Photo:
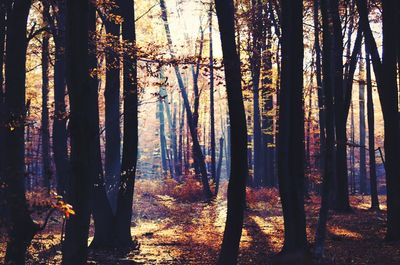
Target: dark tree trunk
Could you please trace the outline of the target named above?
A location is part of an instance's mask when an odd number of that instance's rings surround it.
[[[320,206],[319,216],[315,239],[315,255],[319,258],[323,257],[324,250],[324,246],[326,235],[328,216],[330,205],[330,197],[332,190],[332,186],[334,179],[334,173],[335,164],[334,160],[335,154],[334,110],[333,99],[334,99],[333,92],[335,82],[334,81],[334,77],[331,73],[334,66],[331,61],[331,50],[332,34],[326,12],[327,8],[327,3],[323,0],[321,3],[321,8],[323,20],[323,62],[322,67],[324,78],[324,100],[326,120],[326,148],[324,153],[325,159],[323,178],[321,201],[321,208]]]
[[[52,26],[52,30],[55,44],[54,80],[54,110],[53,133],[52,137],[53,139],[53,150],[56,173],[57,189],[57,193],[61,195],[65,195],[66,187],[69,174],[69,163],[67,145],[68,145],[66,123],[67,119],[65,97],[66,92],[65,67],[66,62],[65,53],[65,20],[66,10],[65,1],[61,0],[57,0],[57,5],[58,9],[55,15],[57,23],[57,28]]]
[[[112,207],[107,196],[106,188],[107,188],[103,172],[100,145],[100,139],[99,134],[93,136],[93,141],[95,141],[95,152],[93,160],[95,161],[94,169],[96,172],[94,183],[94,198],[92,207],[95,230],[94,238],[90,246],[94,248],[110,247],[113,243],[112,233],[113,231],[113,216]],[[96,73],[96,69],[98,68],[97,55],[96,30],[96,25],[97,21],[96,16],[96,9],[94,5],[90,3],[89,10],[89,34],[90,32],[89,41],[89,69],[90,73]],[[92,74],[90,77],[90,89],[96,93],[90,100],[93,105],[98,106],[98,90],[99,82],[97,74]],[[99,123],[99,111],[96,107],[96,112],[93,118],[97,126],[96,130],[99,131],[98,125]]]
[[[280,98],[279,117],[278,150],[278,166],[279,188],[281,198],[284,220],[285,234],[284,245],[282,251],[282,257],[286,257],[290,259],[305,260],[308,252],[308,247],[306,233],[306,224],[304,208],[304,120],[303,97],[303,40],[302,17],[303,4],[301,0],[291,1],[287,0],[283,0],[282,3],[282,64]]]
[[[118,49],[120,33],[120,25],[106,18],[104,22],[105,28],[109,38],[109,46],[108,44],[105,51],[106,65],[106,80],[104,96],[105,100],[105,155],[104,164],[106,188],[112,207],[115,212],[118,189],[118,184],[121,167],[121,144],[120,121],[120,57]],[[115,15],[119,15],[119,7],[114,7],[110,12]]]
[[[49,95],[49,36],[46,32],[42,39],[42,99],[41,126],[42,148],[42,168],[44,184],[49,194],[51,188],[50,183],[52,176],[51,164],[50,157],[50,143],[49,120],[49,111],[48,107]],[[48,19],[46,15],[49,11],[49,5],[47,2],[43,2],[43,21],[44,27],[49,26]]]
[[[8,125],[1,129],[4,130],[4,146],[7,153],[4,158],[5,171],[4,174],[4,183],[7,188],[5,194],[9,217],[10,227],[5,258],[5,264],[18,265],[25,264],[25,256],[27,248],[38,229],[37,225],[33,221],[29,213],[25,197],[24,131],[26,114],[25,91],[25,69],[27,44],[26,33],[27,19],[31,4],[30,0],[15,0],[8,10],[7,15],[7,28],[5,70],[5,121]]]
[[[366,61],[367,83],[367,105],[368,125],[369,147],[368,145],[369,151],[369,159],[370,181],[371,207],[371,209],[379,210],[379,202],[377,188],[376,162],[375,157],[375,130],[374,113],[373,90],[372,86],[371,67],[370,57],[367,47],[366,50]]]
[[[397,39],[396,26],[398,25],[395,13],[398,4],[397,1],[383,1],[383,62],[381,63],[380,57],[374,37],[369,24],[367,2],[366,0],[357,0],[357,5],[360,17],[360,26],[366,38],[366,45],[371,56],[374,71],[377,83],[378,91],[381,103],[384,120],[384,136],[386,180],[387,186],[387,227],[386,240],[400,240],[400,176],[400,165],[398,162],[400,158],[400,153],[398,133],[399,133],[398,108],[398,95],[396,81],[396,37]]]
[[[336,182],[334,194],[334,209],[338,211],[349,211],[350,207],[349,203],[348,190],[347,154],[346,153],[347,146],[346,127],[346,117],[344,109],[344,98],[343,75],[343,44],[341,24],[339,14],[339,5],[338,0],[328,0],[327,6],[328,12],[328,18],[331,24],[332,29],[332,58],[331,56],[333,66],[331,69],[335,84],[334,89],[335,126],[336,142]]]
[[[86,264],[88,238],[90,218],[93,196],[93,187],[95,182],[98,177],[98,150],[99,142],[98,107],[97,98],[98,94],[96,86],[91,85],[89,70],[91,63],[89,57],[89,1],[67,1],[67,36],[66,55],[67,69],[67,81],[70,103],[70,119],[71,155],[71,174],[67,189],[68,193],[67,200],[74,208],[76,215],[71,216],[67,221],[65,239],[63,247],[63,265],[80,265]]]
[[[120,6],[124,20],[122,27],[122,40],[128,44],[124,53],[123,60],[123,73],[124,79],[123,92],[124,104],[123,144],[121,173],[117,205],[116,218],[116,232],[117,244],[121,246],[132,244],[131,228],[132,208],[138,150],[138,97],[137,64],[136,41],[135,22],[134,1],[120,1]]]
[[[4,185],[4,174],[5,170],[4,166],[5,152],[5,143],[4,139],[5,135],[4,126],[5,125],[4,120],[5,115],[4,104],[4,79],[3,70],[5,46],[6,22],[6,2],[2,1],[0,4],[0,185]],[[2,188],[0,191],[0,210],[0,218],[4,217],[5,211],[4,213],[5,205],[4,191]]]
[[[239,244],[242,232],[243,220],[243,214],[245,206],[245,192],[246,180],[248,176],[247,165],[247,133],[245,112],[244,108],[241,84],[241,74],[239,57],[236,49],[234,21],[234,6],[232,0],[216,0],[215,2],[221,38],[228,101],[230,124],[230,134],[231,140],[235,143],[230,145],[231,163],[230,178],[228,188],[228,206],[227,217],[223,240],[220,254],[218,264],[222,265],[229,264],[236,265],[239,248]]]
[[[272,26],[270,17],[272,14],[270,13],[271,5],[270,2],[266,7],[264,13],[264,38],[265,36],[262,58],[262,96],[264,107],[262,119],[263,144],[264,152],[264,176],[263,185],[270,187],[276,186],[274,174],[275,169],[274,164],[274,152],[275,154],[273,131],[274,122],[273,111],[273,97],[274,89],[272,83],[272,42],[273,44],[272,35]]]
[[[397,12],[399,3],[396,1],[383,0],[383,48],[382,71],[382,90],[386,90],[385,91],[381,100],[384,118],[384,143],[386,158],[387,205],[387,229],[386,240],[400,241],[400,162],[399,164],[400,154],[399,122],[398,99],[396,61],[397,46],[396,45],[399,40],[397,29],[399,22],[399,18]],[[379,79],[378,82],[378,90],[379,88]]]

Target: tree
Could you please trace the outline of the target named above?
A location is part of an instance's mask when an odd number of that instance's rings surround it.
[[[213,31],[212,32],[213,23],[212,25],[213,11],[213,6],[211,1],[210,5],[209,16],[209,49],[210,55],[209,53],[210,59],[209,65],[210,75],[210,129],[211,147],[210,145],[211,151],[211,176],[215,183],[216,181],[216,151],[215,128],[215,122],[214,99],[214,64],[213,45],[213,41],[212,37]]]
[[[138,150],[138,92],[137,69],[136,36],[135,25],[134,1],[118,1],[122,14],[124,20],[122,24],[122,40],[127,46],[123,58],[123,96],[124,100],[123,105],[124,112],[122,161],[117,203],[116,220],[116,236],[118,245],[126,246],[132,244],[131,228],[132,208]]]
[[[278,167],[279,189],[281,198],[284,220],[285,235],[284,244],[281,254],[290,259],[293,254],[296,259],[306,259],[308,250],[306,232],[306,224],[304,208],[304,120],[303,97],[303,40],[302,17],[303,4],[301,0],[291,1],[285,0],[281,2],[282,8],[282,18],[281,22],[282,32],[282,64],[279,115],[278,152]]]
[[[3,127],[4,133],[4,147],[7,153],[4,158],[4,163],[5,169],[4,173],[5,195],[9,216],[10,228],[5,259],[5,264],[25,264],[25,253],[33,237],[38,230],[38,225],[33,222],[29,212],[25,197],[24,133],[26,112],[25,91],[25,74],[26,52],[28,41],[26,34],[27,20],[31,4],[31,0],[15,0],[10,2],[7,11],[7,27],[6,48],[5,71],[5,97],[4,106],[5,122],[6,126]]]
[[[367,48],[365,47],[366,60],[367,84],[367,108],[368,130],[368,140],[369,144],[368,148],[369,156],[370,183],[371,203],[371,209],[379,210],[379,202],[377,188],[376,164],[375,157],[375,133],[374,112],[373,91],[372,87],[371,68],[370,56]]]
[[[42,111],[41,116],[42,120],[41,125],[42,147],[42,162],[43,170],[44,186],[48,189],[48,193],[50,193],[50,182],[52,175],[51,169],[50,154],[50,142],[49,119],[49,111],[48,107],[49,93],[49,35],[46,31],[42,38],[42,98]],[[43,4],[43,27],[48,27],[48,17],[45,15],[49,13],[49,6],[48,2],[44,1]]]
[[[97,87],[91,85],[89,69],[91,64],[89,56],[89,1],[67,1],[67,43],[66,47],[67,81],[70,103],[70,122],[69,126],[71,141],[71,172],[67,198],[69,203],[74,207],[76,214],[67,219],[65,239],[63,247],[63,265],[75,265],[86,264],[87,254],[87,244],[89,229],[90,216],[92,208],[93,192],[93,187],[98,175],[98,143],[99,136]]]
[[[360,194],[367,194],[366,163],[366,153],[365,140],[366,136],[365,119],[365,83],[364,70],[363,55],[362,50],[360,54],[359,69],[359,116],[360,120],[359,124],[360,128],[360,144],[359,142],[360,148]]]
[[[52,132],[53,148],[57,189],[58,194],[65,195],[67,181],[69,173],[69,160],[67,146],[68,141],[66,124],[67,118],[65,98],[66,91],[65,54],[65,37],[66,1],[62,0],[56,0],[53,5],[54,17],[51,17],[50,12],[44,13],[47,18],[53,38],[55,46],[54,73],[54,116]]]
[[[236,144],[230,145],[231,165],[229,185],[228,186],[228,203],[227,218],[225,227],[223,240],[219,257],[218,264],[222,265],[229,264],[236,264],[242,230],[243,220],[243,214],[245,206],[245,194],[246,180],[248,176],[247,167],[247,134],[246,121],[241,84],[241,77],[240,62],[235,41],[234,14],[234,5],[232,0],[216,0],[215,5],[218,19],[221,38],[225,76],[227,91],[230,125],[230,140]]]
[[[384,119],[384,143],[386,163],[385,164],[387,189],[387,225],[386,240],[400,240],[400,204],[400,165],[398,161],[400,157],[400,152],[398,135],[399,131],[398,110],[398,96],[396,80],[396,46],[397,36],[395,27],[397,19],[396,14],[396,10],[398,3],[395,1],[383,1],[383,56],[382,63],[371,28],[369,24],[367,2],[366,0],[357,0],[357,5],[360,17],[360,26],[365,36],[367,48],[370,54],[375,75]]]
[[[108,44],[107,42],[105,51],[106,67],[106,80],[104,96],[105,100],[105,133],[106,137],[105,142],[105,153],[104,166],[106,186],[112,207],[116,209],[116,199],[118,191],[118,184],[121,167],[121,144],[120,121],[120,59],[119,50],[120,26],[119,22],[115,20],[114,16],[118,16],[120,12],[119,6],[113,6],[110,11],[111,16],[105,15],[103,21],[106,29]]]

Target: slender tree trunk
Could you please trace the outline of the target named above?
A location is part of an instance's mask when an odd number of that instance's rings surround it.
[[[210,59],[209,65],[210,75],[210,129],[211,147],[210,145],[211,151],[211,178],[214,180],[216,187],[218,186],[217,182],[216,169],[216,154],[215,127],[215,123],[214,100],[214,67],[213,44],[213,40],[212,36],[213,32],[212,28],[213,26],[212,20],[213,16],[213,5],[211,1],[210,5],[209,16],[209,45],[210,45],[209,49],[210,55],[209,53]],[[215,194],[217,194],[218,188],[215,189]]]
[[[113,209],[115,212],[118,190],[118,184],[121,167],[121,143],[120,120],[120,57],[119,52],[120,24],[116,24],[116,21],[110,21],[108,17],[104,22],[105,28],[108,35],[108,44],[105,51],[106,67],[106,79],[104,95],[105,101],[105,155],[104,164],[106,188]],[[115,7],[109,12],[114,15],[119,15],[119,7]]]
[[[5,166],[4,162],[5,156],[5,143],[4,139],[5,135],[4,126],[5,125],[4,120],[5,115],[4,102],[4,78],[3,71],[4,67],[3,67],[5,56],[4,58],[5,46],[6,22],[6,2],[2,1],[0,4],[0,185],[4,185],[4,178]],[[0,191],[0,217],[4,217],[5,211],[4,212],[5,206],[4,190],[2,188]]]
[[[92,138],[95,143],[93,160],[95,163],[93,167],[96,173],[94,183],[94,198],[92,207],[95,230],[94,238],[89,247],[96,248],[112,247],[114,242],[112,237],[113,227],[112,219],[113,215],[112,205],[107,197],[106,184],[103,171],[100,144],[100,140],[99,133]],[[90,3],[89,10],[89,31],[90,35],[89,42],[89,73],[96,73],[95,69],[98,69],[97,54],[96,31],[97,18],[96,17],[96,9],[94,5]],[[90,75],[89,85],[91,90],[95,93],[91,99],[90,99],[93,105],[98,107],[98,97],[99,77],[95,74]],[[99,131],[99,111],[97,107],[93,118],[97,127],[96,130]]]
[[[49,93],[49,36],[46,32],[42,39],[42,101],[41,124],[42,146],[42,168],[44,184],[49,194],[51,188],[50,183],[52,176],[51,164],[50,157],[50,143],[49,120],[49,111],[48,107]],[[43,4],[43,15],[44,27],[48,26],[47,16],[46,15],[49,11],[49,5],[46,1]]]
[[[56,173],[57,189],[57,193],[63,196],[65,195],[66,188],[69,172],[69,166],[67,146],[67,134],[66,123],[67,117],[65,99],[66,90],[65,69],[65,24],[66,6],[65,1],[59,0],[57,2],[58,11],[56,11],[55,16],[57,23],[57,28],[53,27],[51,23],[55,45],[54,79],[54,109],[53,132],[52,136],[53,142],[53,150]]]
[[[273,97],[274,89],[272,83],[272,41],[272,26],[270,16],[270,4],[269,2],[264,11],[264,24],[265,38],[262,59],[262,95],[264,107],[264,114],[262,118],[263,145],[264,147],[264,179],[263,181],[265,186],[271,187],[275,186],[274,169],[274,141],[273,132],[274,128],[273,105]]]
[[[219,140],[220,145],[220,149],[217,167],[216,174],[215,192],[215,196],[219,195],[218,194],[220,182],[221,172],[222,166],[223,154],[224,142],[224,138],[221,137]]]
[[[5,70],[5,121],[8,126],[4,127],[4,141],[7,154],[4,158],[5,171],[4,174],[4,183],[7,188],[5,191],[5,197],[9,215],[10,227],[5,258],[5,264],[16,265],[25,264],[25,257],[27,248],[30,244],[32,239],[38,228],[31,218],[26,201],[25,195],[24,131],[26,114],[25,91],[25,69],[27,44],[26,33],[27,19],[31,4],[31,0],[15,0],[12,7],[8,8],[7,19],[7,28]]]
[[[325,130],[326,126],[325,109],[324,97],[324,93],[322,79],[321,55],[320,38],[319,12],[319,4],[320,0],[314,0],[314,6],[313,10],[314,12],[313,16],[314,22],[314,41],[315,57],[316,77],[318,89],[317,91],[318,97],[318,107],[319,111],[318,113],[319,117],[320,143],[320,168],[322,173],[325,167],[326,132]]]
[[[328,0],[328,14],[330,21],[332,24],[332,62],[334,65],[331,70],[334,77],[335,86],[334,95],[335,119],[336,147],[336,187],[334,195],[334,209],[338,211],[350,211],[348,191],[347,153],[346,152],[347,148],[346,125],[346,117],[344,109],[344,98],[343,75],[343,44],[341,24],[338,11],[339,5],[338,0]]]
[[[163,87],[160,87],[160,100],[158,104],[158,116],[160,125],[159,129],[160,139],[160,152],[161,156],[162,168],[163,175],[167,174],[168,167],[167,166],[166,143],[165,128],[164,109],[163,97],[161,96]]]
[[[303,39],[302,16],[303,4],[301,0],[291,1],[287,0],[283,0],[282,3],[282,64],[280,97],[279,118],[278,151],[278,166],[279,188],[281,198],[284,220],[285,233],[284,246],[282,250],[283,258],[286,257],[291,260],[295,259],[304,261],[307,257],[308,250],[306,232],[306,224],[304,206],[304,120],[303,97]]]
[[[138,151],[138,92],[137,69],[136,35],[135,26],[135,22],[134,1],[120,1],[120,6],[124,20],[122,27],[122,40],[128,44],[127,50],[125,50],[123,59],[124,93],[124,124],[122,160],[121,175],[120,179],[116,217],[116,236],[118,245],[128,245],[132,243],[131,227],[132,207]]]
[[[365,66],[363,62],[363,55],[362,50],[360,54],[359,69],[359,121],[360,143],[359,141],[360,149],[360,193],[365,195],[368,191],[367,190],[366,162],[366,149],[365,144],[366,144],[365,140],[366,136],[365,117],[365,75],[364,77],[365,71]]]
[[[228,206],[227,217],[223,240],[220,254],[218,264],[222,265],[229,264],[236,265],[239,248],[239,244],[242,232],[243,220],[243,214],[245,206],[245,194],[246,178],[248,177],[247,164],[247,135],[246,120],[242,93],[240,63],[235,41],[234,14],[234,6],[232,0],[216,0],[215,2],[221,37],[225,75],[227,90],[230,124],[230,132],[231,140],[236,144],[230,145],[231,163],[230,179],[228,189]]]
[[[89,1],[67,1],[67,45],[66,49],[67,71],[67,80],[70,103],[70,126],[69,124],[71,139],[71,173],[68,190],[68,202],[74,207],[76,214],[70,217],[66,224],[66,230],[65,239],[63,247],[63,265],[80,265],[86,264],[89,227],[93,196],[93,187],[98,175],[98,153],[99,139],[97,91],[97,87],[91,85],[89,70],[90,65],[89,54]]]
[[[324,98],[326,121],[326,148],[324,153],[325,157],[321,200],[321,204],[315,238],[315,255],[319,258],[323,257],[327,226],[328,217],[330,205],[330,197],[332,190],[332,186],[334,178],[334,171],[335,165],[334,158],[335,156],[334,107],[333,101],[334,97],[333,93],[334,85],[334,77],[331,73],[334,66],[331,61],[331,50],[332,34],[326,12],[327,8],[327,1],[322,0],[321,7],[323,22],[323,63],[324,89]]]
[[[368,120],[369,152],[369,159],[370,181],[371,207],[370,209],[379,210],[379,203],[377,187],[376,163],[375,156],[375,131],[374,110],[373,93],[371,71],[371,67],[370,56],[367,48],[365,49],[366,59],[367,85],[367,110]]]

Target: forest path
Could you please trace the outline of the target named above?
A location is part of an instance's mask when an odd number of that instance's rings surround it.
[[[215,264],[222,239],[226,212],[226,201],[224,191],[215,201],[208,203],[199,201],[191,202],[182,202],[164,193],[160,194],[139,190],[135,196],[134,209],[134,216],[132,224],[132,233],[137,239],[140,245],[140,250],[91,252],[89,256],[89,264],[114,265],[154,264],[199,265]],[[326,257],[323,264],[329,265],[338,264],[342,265],[359,264],[396,265],[400,264],[400,243],[388,243],[384,241],[386,210],[378,212],[369,211],[369,197],[352,196],[351,200],[354,211],[352,214],[339,214],[333,213],[328,223],[329,229],[326,245]],[[246,212],[243,233],[240,246],[239,265],[269,265],[271,257],[281,249],[283,241],[283,220],[278,200],[274,191],[268,190],[248,191],[248,206]],[[60,264],[61,258],[60,236],[61,220],[60,216],[56,216],[49,224],[45,231],[35,237],[29,250],[27,264]],[[309,242],[312,242],[318,215],[319,201],[318,197],[312,196],[306,205]],[[0,264],[4,256],[5,246],[5,236],[3,232],[0,241]],[[385,197],[380,197],[381,204],[385,204]],[[93,226],[91,226],[91,236],[93,236]]]

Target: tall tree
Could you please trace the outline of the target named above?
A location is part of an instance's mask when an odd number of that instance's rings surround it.
[[[67,1],[67,43],[66,48],[67,78],[70,106],[70,122],[69,126],[71,141],[71,173],[68,189],[68,202],[74,207],[76,214],[67,221],[65,239],[63,247],[63,265],[75,265],[86,264],[89,227],[93,195],[93,187],[99,173],[98,154],[99,137],[98,112],[98,94],[97,87],[91,84],[90,75],[90,66],[92,63],[89,57],[89,1]]]
[[[282,18],[281,22],[282,30],[282,66],[280,95],[279,118],[278,149],[278,168],[279,188],[282,205],[284,220],[285,235],[284,244],[282,251],[282,257],[291,257],[297,259],[306,259],[308,250],[306,232],[306,224],[304,206],[304,119],[303,96],[303,57],[304,57],[302,20],[303,16],[303,1],[299,0],[294,1],[284,0],[281,1],[282,9]]]
[[[42,98],[41,126],[42,148],[42,161],[44,185],[47,189],[49,194],[50,190],[50,182],[52,175],[51,165],[50,158],[50,142],[49,119],[49,111],[48,107],[49,93],[49,34],[45,31],[42,38]],[[48,2],[44,1],[43,4],[43,27],[49,27],[49,24],[47,15],[50,7]]]
[[[367,102],[368,136],[369,147],[368,145],[369,158],[370,184],[371,204],[371,209],[379,210],[379,202],[377,188],[376,162],[375,157],[375,129],[374,110],[373,93],[371,71],[371,67],[370,56],[367,47],[365,47],[366,60],[367,84]]]
[[[14,0],[9,3],[7,14],[7,28],[5,70],[5,125],[2,129],[4,132],[4,146],[8,153],[4,158],[5,171],[4,173],[5,195],[9,216],[10,228],[5,259],[5,264],[9,264],[16,265],[25,264],[25,256],[27,248],[38,229],[38,226],[33,221],[28,210],[25,195],[25,185],[24,134],[26,111],[25,92],[25,73],[26,53],[28,41],[26,35],[27,20],[31,4],[31,0]]]
[[[334,112],[334,77],[331,73],[334,66],[330,63],[332,55],[331,51],[332,39],[332,30],[330,29],[329,22],[326,12],[327,8],[327,1],[323,0],[321,2],[321,7],[323,22],[323,59],[322,70],[324,78],[324,98],[326,121],[325,127],[326,135],[326,140],[324,154],[324,165],[322,189],[321,204],[315,238],[315,255],[320,259],[323,255],[326,235],[328,216],[330,205],[330,198],[332,186],[335,175],[335,165],[334,161],[335,153],[335,135]]]
[[[65,98],[66,90],[66,71],[65,67],[66,63],[65,51],[66,19],[66,1],[62,0],[56,0],[53,6],[54,14],[54,18],[51,18],[49,12],[47,15],[55,46],[54,73],[54,116],[52,132],[52,147],[54,156],[55,170],[58,194],[63,195],[65,194],[67,180],[69,173],[69,160],[67,147],[68,143],[66,124],[67,119]]]
[[[118,1],[120,7],[123,19],[122,28],[122,39],[128,46],[124,49],[123,64],[123,108],[124,112],[122,161],[117,204],[116,219],[116,232],[117,244],[122,246],[130,245],[132,242],[131,228],[132,208],[135,179],[138,151],[138,92],[137,69],[137,56],[135,23],[134,0],[127,1]]]
[[[357,0],[357,5],[360,17],[360,26],[365,35],[367,47],[370,53],[377,84],[384,120],[384,138],[386,179],[387,187],[387,225],[386,240],[400,240],[400,176],[400,165],[398,161],[400,158],[400,144],[398,136],[399,131],[398,118],[398,96],[396,76],[396,42],[398,37],[396,33],[396,28],[398,18],[396,16],[397,1],[383,1],[383,58],[381,63],[380,55],[369,23],[367,1],[365,0]]]
[[[209,50],[210,54],[209,55],[210,59],[209,63],[210,77],[210,132],[211,144],[210,149],[211,147],[211,176],[215,183],[216,180],[216,155],[215,122],[214,99],[214,66],[213,43],[213,35],[212,37],[213,31],[213,5],[211,0],[210,4],[209,15]]]
[[[228,188],[228,206],[227,217],[222,245],[220,254],[218,264],[222,265],[229,264],[236,264],[239,248],[239,244],[242,232],[243,220],[243,214],[245,206],[245,192],[246,180],[248,176],[247,165],[247,133],[246,122],[241,83],[241,77],[240,62],[235,41],[234,5],[232,0],[216,0],[215,5],[218,19],[221,38],[228,102],[230,125],[230,140],[236,144],[230,145],[230,152],[231,158],[230,169],[230,178]]]
[[[365,66],[363,60],[363,55],[362,50],[360,54],[359,67],[359,126],[360,126],[359,130],[360,134],[359,136],[360,142],[359,141],[360,149],[360,188],[360,194],[367,194],[366,163],[366,152],[365,141],[366,137],[365,114],[365,75]]]
[[[106,186],[112,207],[115,209],[116,205],[116,198],[118,191],[118,183],[121,166],[121,144],[120,121],[120,57],[119,53],[120,23],[114,18],[119,15],[119,6],[112,6],[109,14],[105,15],[104,23],[108,39],[108,41],[105,52],[106,66],[106,79],[104,95],[105,101],[105,153],[104,166]]]
[[[321,53],[320,38],[319,8],[320,4],[320,0],[314,0],[313,10],[314,32],[314,41],[315,57],[316,79],[317,83],[318,107],[319,127],[320,133],[319,132],[320,146],[319,152],[320,154],[320,165],[321,173],[324,169],[325,159],[325,153],[326,145],[325,147],[326,137],[326,131],[325,129],[326,125],[325,108],[324,97],[324,93],[322,79]]]
[[[4,86],[3,88],[4,82],[4,73],[3,75],[4,63],[5,42],[6,28],[6,2],[2,1],[0,4],[0,183],[3,184],[4,170],[4,160],[5,150],[4,143],[5,145],[4,138],[4,114],[5,116],[4,109]],[[3,203],[0,203],[2,207],[5,200],[3,200],[4,191],[0,191],[0,198],[3,202]],[[1,208],[4,209],[4,207]]]

